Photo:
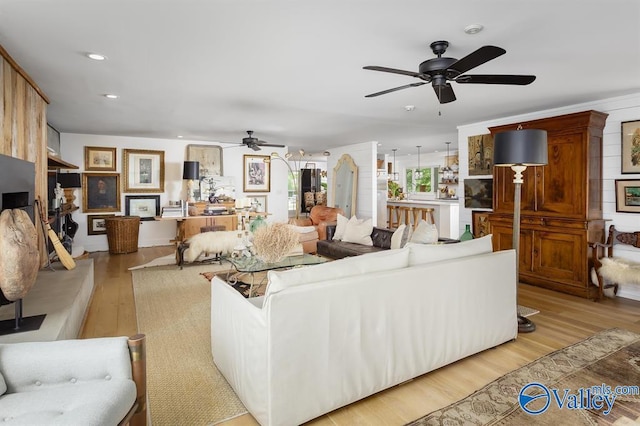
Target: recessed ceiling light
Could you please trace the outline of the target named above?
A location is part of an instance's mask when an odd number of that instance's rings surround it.
[[[183,138],[183,136],[181,135],[177,135],[177,138]]]
[[[120,96],[113,94],[104,94],[103,96],[109,99],[116,99]]]
[[[100,61],[106,60],[107,58],[106,56],[96,53],[87,53],[86,56],[91,59],[93,60]]]
[[[471,35],[476,34],[482,31],[484,27],[480,24],[470,24],[464,28],[464,32]]]
[[[403,108],[405,108],[405,110],[411,112],[409,111],[413,111],[415,110],[415,106],[413,105],[407,105]]]

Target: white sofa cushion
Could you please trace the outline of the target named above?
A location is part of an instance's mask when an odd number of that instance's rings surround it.
[[[1,372],[0,373],[0,396],[4,394],[7,390],[6,382],[5,381],[3,376]]]
[[[409,266],[438,262],[444,260],[464,257],[478,254],[489,253],[493,251],[492,240],[492,235],[488,235],[483,237],[457,243],[447,244],[426,244],[407,243],[410,251],[409,260]]]
[[[342,240],[343,237],[349,220],[348,218],[338,213],[337,215],[336,224],[336,228],[334,232],[333,239],[334,240],[338,241]]]
[[[347,224],[342,241],[369,246],[373,246],[373,242],[371,238],[371,234],[373,230],[373,224],[371,219],[358,219],[354,215]]]
[[[8,393],[0,397],[0,411],[3,419],[8,419],[8,424],[31,425],[116,425],[123,419],[135,401],[136,395],[136,386],[132,380],[122,379],[116,379],[88,382],[80,382],[72,383],[72,377],[68,380],[69,384],[48,387],[43,384],[41,390],[34,390],[26,392]]]
[[[276,293],[293,286],[303,285],[311,283],[328,281],[340,278],[382,271],[404,268],[409,265],[409,248],[392,251],[388,250],[340,259],[322,264],[282,271],[268,271],[268,284],[265,294],[266,299],[272,294]]]

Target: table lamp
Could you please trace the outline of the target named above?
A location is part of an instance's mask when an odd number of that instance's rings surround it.
[[[61,188],[64,190],[64,197],[66,201],[66,205],[70,208],[75,207],[74,203],[75,199],[74,190],[76,188],[81,188],[81,178],[79,173],[60,173],[57,177],[57,182],[60,183]]]
[[[187,180],[187,203],[194,203],[193,188],[194,180],[199,181],[199,161],[184,161],[183,166],[183,180]]]
[[[516,304],[517,299],[519,276],[519,253],[520,231],[521,187],[523,181],[523,173],[528,166],[539,166],[546,165],[548,161],[547,146],[547,134],[546,130],[530,129],[523,129],[519,125],[517,130],[496,133],[494,140],[494,166],[510,167],[515,173],[513,183],[515,184],[514,195],[513,240],[512,245],[516,252]],[[518,332],[533,332],[536,327],[532,321],[518,314]]]

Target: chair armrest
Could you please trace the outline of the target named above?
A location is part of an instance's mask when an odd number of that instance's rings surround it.
[[[319,222],[321,223],[317,224],[318,236],[319,240],[326,240],[327,238],[327,234],[326,230],[327,226],[336,225],[337,225],[337,222]]]
[[[312,219],[306,218],[294,218],[289,220],[289,224],[299,226],[312,226],[314,225],[311,220]]]
[[[327,225],[325,228],[325,239],[330,241],[333,240],[333,236],[334,236],[337,225]]]

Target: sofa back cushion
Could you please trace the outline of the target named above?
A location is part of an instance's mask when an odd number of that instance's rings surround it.
[[[410,250],[409,261],[409,266],[438,262],[444,260],[457,258],[493,252],[492,239],[492,235],[488,235],[483,237],[457,243],[447,244],[424,244],[408,243],[407,246]]]
[[[1,372],[0,373],[0,396],[4,394],[7,390],[6,382],[5,381],[3,376]]]
[[[294,286],[298,286],[311,283],[328,281],[346,277],[355,276],[363,274],[405,268],[409,265],[409,248],[399,250],[383,251],[340,259],[322,264],[282,271],[268,271],[268,284],[265,294],[265,299],[273,294]]]

